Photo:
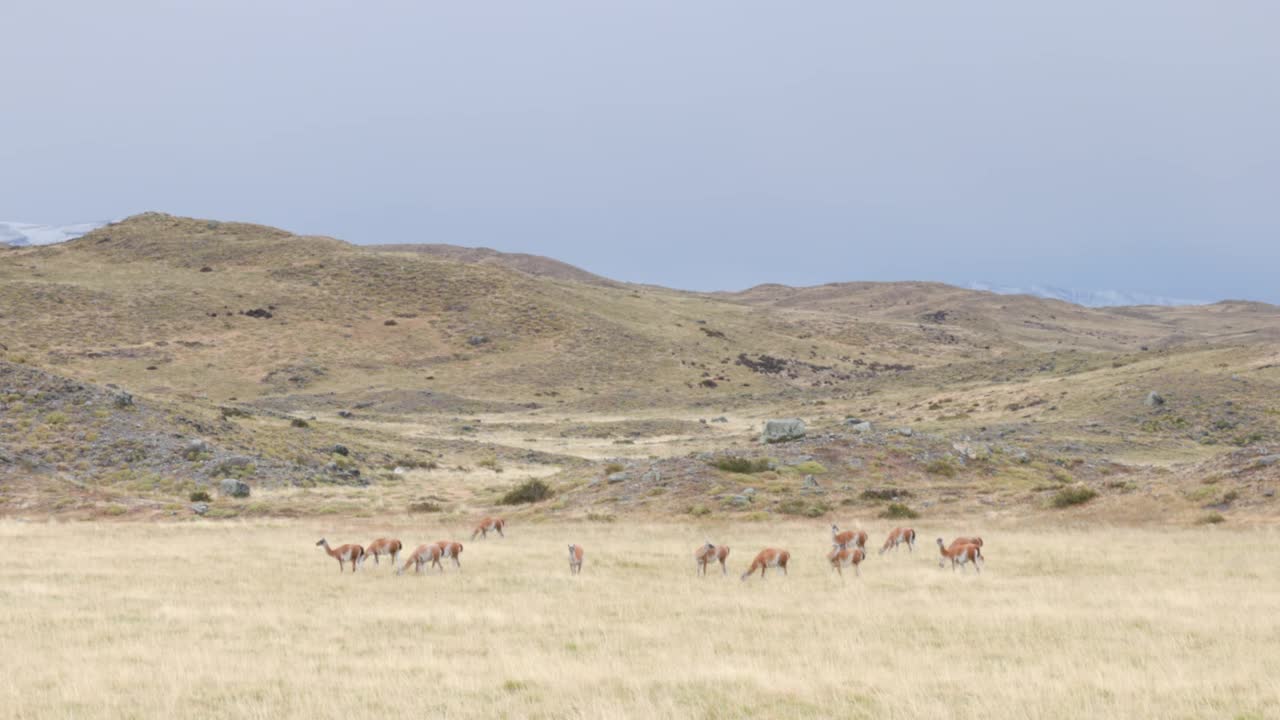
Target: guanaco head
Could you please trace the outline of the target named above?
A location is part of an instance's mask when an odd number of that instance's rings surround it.
[[[941,547],[946,547],[942,538],[937,538],[937,544]]]
[[[327,546],[327,540],[323,538],[316,543],[316,546]]]
[[[716,547],[713,543],[709,542],[708,541],[705,545],[706,549],[710,551],[716,551]]]

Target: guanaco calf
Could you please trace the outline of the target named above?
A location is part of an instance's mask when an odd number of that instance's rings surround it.
[[[865,551],[865,546],[868,536],[866,532],[859,530],[839,531],[838,526],[834,524],[831,527],[833,543],[842,547],[856,547],[861,548]]]
[[[833,544],[832,549],[827,557],[833,568],[837,570],[842,578],[843,574],[842,567],[851,565],[855,570],[855,574],[860,577],[860,564],[866,557],[864,549],[857,547],[846,547],[838,544]]]
[[[977,572],[981,572],[978,561],[981,557],[981,552],[979,546],[972,544],[954,545],[950,548],[945,546],[942,538],[938,538],[937,543],[941,552],[940,567],[942,567],[945,559],[950,559],[954,571],[957,566],[963,567],[966,563],[972,563]]]
[[[569,555],[569,564],[570,570],[572,575],[580,574],[583,562],[584,554],[583,548],[579,545],[573,544],[568,545]]]
[[[896,550],[900,544],[904,544],[908,547],[909,551],[913,551],[916,538],[916,534],[914,530],[910,528],[903,528],[899,527],[894,529],[889,535],[884,544],[879,552],[881,554],[890,549]]]
[[[443,552],[438,544],[424,544],[419,546],[409,555],[407,560],[396,574],[403,574],[412,564],[415,574],[420,573],[422,566],[427,565],[434,565],[443,573],[443,567],[439,560]]]
[[[441,557],[445,559],[451,559],[456,568],[460,569],[460,562],[459,557],[463,550],[463,546],[460,542],[445,540],[440,540],[435,544],[441,549]]]
[[[345,544],[335,549],[331,549],[326,539],[323,538],[315,544],[322,547],[328,555],[338,560],[340,564],[340,574],[344,571],[346,562],[350,562],[352,566],[352,572],[355,572],[359,563],[363,559],[365,551],[360,545],[354,544]]]
[[[790,555],[789,551],[771,548],[766,548],[757,554],[747,571],[740,578],[744,581],[755,572],[758,567],[762,579],[764,579],[767,568],[781,568],[786,576]]]
[[[714,561],[718,561],[722,568],[722,574],[727,575],[726,559],[731,549],[727,546],[717,546],[712,543],[707,542],[695,551],[695,558],[697,570],[697,574],[705,576],[709,564]]]
[[[485,517],[474,527],[471,539],[475,540],[477,535],[487,539],[487,533],[490,531],[496,531],[501,537],[505,537],[503,530],[506,522],[501,518]]]
[[[396,566],[399,555],[402,549],[402,544],[398,539],[380,538],[372,542],[365,550],[365,555],[361,560],[362,565],[369,555],[374,557],[375,561],[375,565],[380,565],[379,558],[381,554],[389,554],[393,570]]]

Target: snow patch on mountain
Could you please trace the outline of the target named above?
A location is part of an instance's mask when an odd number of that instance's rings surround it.
[[[1001,286],[983,282],[970,282],[967,287],[971,289],[991,292],[999,294],[1021,294],[1063,301],[1088,307],[1107,307],[1144,305],[1171,306],[1209,304],[1213,301],[1174,298],[1138,292],[1113,290],[1091,290],[1039,285],[1024,287]]]
[[[58,243],[79,237],[107,224],[107,221],[60,225],[47,225],[0,221],[0,245],[19,246],[45,245]]]

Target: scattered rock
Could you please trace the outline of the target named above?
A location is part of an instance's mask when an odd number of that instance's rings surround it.
[[[262,319],[269,319],[273,317],[272,313],[266,309],[262,308],[255,308],[244,312],[243,311],[244,316]]]
[[[203,266],[200,268],[200,272],[205,273],[214,271],[213,270],[213,268],[209,266]]]
[[[468,338],[467,343],[473,347],[486,344],[490,342],[490,337],[483,335],[475,335]]]
[[[728,419],[724,416],[720,416],[710,420],[710,422],[715,423],[727,423]]]
[[[331,447],[331,452],[343,456],[348,456],[350,453],[349,449],[344,445],[340,444],[336,444]]]
[[[191,504],[190,508],[195,515],[203,516],[209,511],[209,504],[204,502],[199,502]]]
[[[222,494],[227,496],[241,498],[250,496],[250,486],[243,481],[233,478],[225,478],[220,484],[220,489]]]
[[[754,496],[757,491],[753,488],[750,487],[743,490],[742,494],[749,498]]]
[[[651,468],[650,470],[641,476],[641,481],[643,482],[656,484],[661,482],[663,477],[661,472],[655,468]]]
[[[1262,491],[1262,495],[1267,498],[1274,497],[1275,493],[1274,488],[1267,488]]]
[[[730,501],[733,505],[740,506],[746,506],[751,504],[752,500],[751,496],[743,494],[731,496]]]
[[[231,456],[215,463],[210,470],[210,475],[216,476],[227,474],[232,474],[249,470],[253,468],[255,463],[253,458],[246,456]]]
[[[384,326],[394,326],[399,325],[397,321],[393,319],[389,319],[385,321],[384,322]]]
[[[124,391],[117,391],[113,398],[113,402],[116,407],[123,408],[133,406],[134,402],[131,394]]]
[[[627,472],[624,471],[611,474],[607,476],[608,483],[613,484],[624,482],[630,478]]]
[[[1163,406],[1166,401],[1162,395],[1154,391],[1150,391],[1143,402],[1149,407],[1156,407]]]
[[[820,486],[814,475],[806,475],[803,480],[803,487],[806,489],[819,489]]]
[[[910,427],[902,427],[897,429],[898,434],[906,437],[910,437],[914,435],[914,430]]]
[[[194,460],[205,454],[212,453],[212,446],[206,441],[202,439],[192,439],[186,443],[182,451],[182,456],[189,460]]]
[[[806,431],[806,426],[802,419],[795,418],[790,419],[778,419],[766,421],[762,437],[763,441],[767,443],[784,442],[804,438]]]
[[[873,427],[872,423],[867,421],[863,421],[850,426],[852,430],[863,433],[866,433],[872,431]]]
[[[349,418],[353,417],[353,413],[348,410],[341,410],[336,414],[343,418]]]
[[[392,470],[393,474],[398,475],[403,475],[407,473],[407,469],[402,466],[397,466]]]
[[[1280,454],[1274,454],[1276,455],[1271,455],[1260,457],[1255,461],[1255,465],[1259,467],[1264,467],[1273,465],[1280,462]]]

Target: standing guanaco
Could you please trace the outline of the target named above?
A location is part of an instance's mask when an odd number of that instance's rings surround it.
[[[869,535],[865,531],[859,530],[839,531],[838,526],[833,524],[831,528],[833,542],[842,547],[857,547],[861,548],[865,551],[865,545]]]
[[[572,575],[580,574],[583,562],[584,554],[582,546],[574,544],[568,545],[569,555],[569,565]]]
[[[412,565],[416,574],[420,572],[423,565],[434,565],[443,573],[443,567],[440,562],[442,551],[439,545],[433,544],[424,544],[417,547],[409,556],[407,560],[396,574],[401,574]]]
[[[900,544],[904,544],[908,547],[909,551],[913,551],[916,538],[916,534],[914,530],[910,528],[903,528],[899,527],[894,529],[889,535],[884,544],[879,552],[882,554],[887,550],[892,549],[896,550]]]
[[[961,569],[967,563],[972,563],[977,572],[981,572],[978,560],[982,556],[979,546],[972,544],[954,545],[949,548],[945,546],[942,538],[938,538],[937,543],[941,552],[940,567],[942,567],[945,559],[950,559],[954,571],[958,565]]]
[[[344,564],[349,561],[352,566],[352,572],[356,572],[357,566],[364,556],[364,550],[360,545],[354,544],[345,544],[335,549],[331,549],[326,539],[323,538],[315,544],[322,547],[328,555],[338,560],[340,564],[340,573],[344,572]]]
[[[442,558],[451,559],[456,568],[460,569],[460,561],[459,557],[463,550],[463,546],[460,542],[445,540],[439,540],[436,544],[441,550]]]
[[[833,544],[832,549],[827,557],[833,568],[837,570],[842,578],[843,574],[842,567],[851,565],[855,570],[855,574],[860,577],[860,564],[866,557],[865,551],[858,547],[846,547],[839,544]]]
[[[712,543],[707,542],[695,551],[695,559],[698,575],[705,576],[709,564],[714,561],[718,561],[722,568],[722,574],[727,576],[727,568],[726,561],[730,551],[729,546],[717,546]]]
[[[506,522],[501,518],[485,517],[474,527],[471,539],[475,540],[478,535],[486,539],[488,531],[496,531],[501,537],[505,537],[503,530]]]
[[[389,554],[393,570],[396,566],[399,555],[402,549],[402,544],[398,539],[384,538],[379,538],[372,542],[365,550],[365,555],[361,560],[362,565],[369,555],[374,557],[375,561],[375,565],[380,565],[379,558],[381,554]]]
[[[744,581],[755,572],[758,567],[762,579],[764,579],[767,568],[781,568],[786,576],[790,555],[789,551],[772,548],[765,548],[757,554],[747,571],[740,578]]]

